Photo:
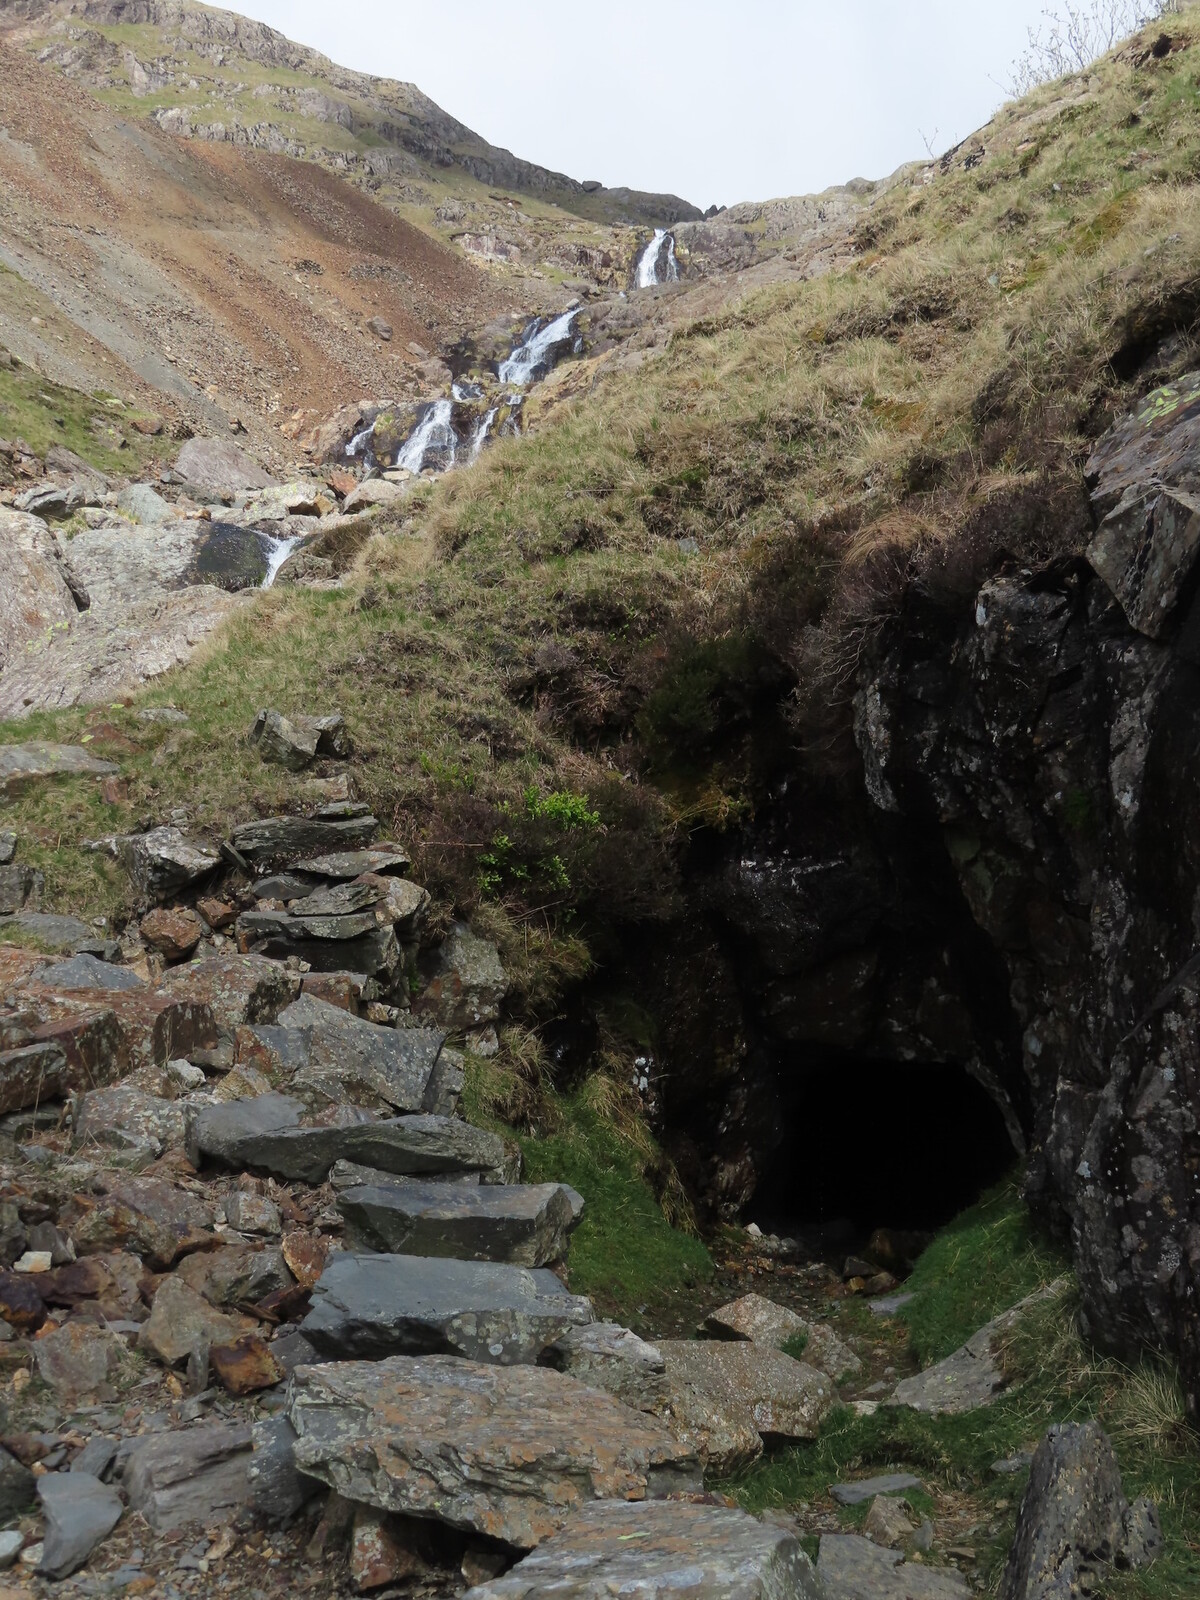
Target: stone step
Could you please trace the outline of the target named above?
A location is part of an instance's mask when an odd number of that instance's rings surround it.
[[[609,1600],[614,1595],[678,1596],[686,1592],[687,1600],[825,1600],[824,1592],[795,1535],[777,1526],[761,1523],[748,1514],[719,1505],[655,1500],[631,1503],[614,1499],[582,1507],[562,1528],[505,1575],[470,1590],[466,1600],[541,1600],[552,1593],[556,1600]]]
[[[574,1190],[560,1184],[466,1187],[459,1185],[419,1181],[398,1185],[354,1187],[340,1194],[337,1205],[348,1226],[350,1241],[359,1249],[427,1257],[452,1257],[468,1261],[503,1262],[537,1268],[559,1260],[566,1252],[569,1235],[582,1217],[584,1202]]]
[[[298,1368],[290,1383],[288,1413],[297,1435],[294,1458],[301,1471],[332,1486],[342,1497],[386,1511],[432,1519],[527,1550],[554,1534],[576,1512],[593,1500],[638,1500],[701,1487],[698,1463],[659,1420],[633,1411],[559,1373],[533,1367],[505,1368],[437,1356],[421,1359],[399,1357],[378,1363],[348,1362]]]
[[[553,1272],[504,1264],[399,1255],[344,1253],[333,1256],[313,1290],[312,1307],[300,1330],[324,1357],[381,1360],[394,1355],[452,1354],[469,1360],[506,1366],[532,1363],[570,1328],[594,1320],[589,1300],[569,1294]]]
[[[193,1166],[207,1161],[237,1170],[259,1170],[290,1181],[322,1184],[337,1161],[348,1160],[401,1176],[439,1175],[452,1172],[479,1173],[486,1179],[502,1179],[509,1159],[501,1138],[454,1118],[420,1114],[383,1120],[359,1120],[331,1126],[304,1126],[305,1106],[294,1098],[272,1092],[255,1099],[189,1109],[185,1147]]]

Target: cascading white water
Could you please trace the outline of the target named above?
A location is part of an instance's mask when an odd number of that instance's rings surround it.
[[[447,470],[454,465],[458,442],[452,423],[453,400],[441,399],[431,404],[397,456],[397,466],[416,474],[421,472],[428,456],[436,452],[444,457],[443,467]]]
[[[375,424],[373,421],[370,425],[352,438],[345,448],[346,458],[354,458],[368,445],[375,432]]]
[[[662,229],[656,229],[652,240],[646,247],[638,263],[636,277],[636,287],[643,289],[678,280],[678,265],[675,250],[675,237]]]
[[[272,587],[281,568],[293,551],[303,541],[301,536],[278,537],[260,532],[259,536],[266,547],[268,568],[260,588],[267,589]]]
[[[477,460],[493,430],[500,408],[494,405],[476,425],[472,435],[469,459],[469,463],[473,463]]]
[[[554,346],[563,342],[570,336],[574,322],[578,314],[577,310],[570,310],[542,327],[536,321],[529,326],[509,357],[498,366],[498,375],[501,383],[523,388],[530,386],[539,375],[538,368],[547,365],[547,359]]]

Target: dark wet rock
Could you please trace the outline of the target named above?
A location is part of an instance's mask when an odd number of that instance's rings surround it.
[[[82,747],[61,745],[39,741],[33,741],[23,744],[0,744],[0,793],[12,794],[32,782],[60,777],[82,776],[97,777],[118,775],[120,769],[116,764],[99,758]]]
[[[9,916],[27,909],[36,910],[45,887],[44,874],[28,865],[14,864],[0,867],[0,915]]]
[[[295,1456],[296,1433],[286,1415],[255,1423],[253,1429],[253,1456],[247,1470],[253,1510],[272,1524],[291,1519],[320,1489],[319,1481],[298,1471]]]
[[[187,838],[178,827],[163,826],[141,834],[119,837],[111,842],[112,852],[122,861],[134,885],[152,900],[164,901],[203,881],[219,869],[221,861],[217,852],[202,842]]]
[[[312,1309],[302,1324],[302,1332],[324,1355],[379,1359],[394,1355],[448,1353],[475,1361],[511,1365],[533,1362],[570,1327],[593,1320],[588,1300],[568,1294],[552,1272],[491,1263],[401,1256],[345,1253],[333,1256],[313,1291]]]
[[[125,1509],[117,1491],[88,1473],[47,1473],[38,1482],[38,1493],[45,1521],[44,1550],[38,1569],[39,1574],[57,1580],[67,1577],[85,1564],[93,1550],[116,1527]]]
[[[509,988],[509,980],[502,966],[495,946],[472,933],[465,925],[457,924],[432,956],[427,986],[414,1004],[417,1014],[427,1016],[449,1030],[473,1030],[497,1020],[501,1003]]]
[[[371,843],[378,831],[378,820],[369,815],[327,818],[278,817],[247,824],[235,830],[230,841],[236,851],[248,861],[256,865],[291,863],[303,857],[318,856],[323,853],[365,847]]]
[[[336,1160],[347,1160],[399,1175],[439,1175],[455,1172],[476,1172],[488,1177],[501,1171],[507,1158],[502,1139],[455,1119],[425,1115],[315,1127],[301,1126],[304,1108],[300,1101],[275,1093],[252,1100],[188,1110],[188,1156],[196,1166],[206,1159],[240,1170],[255,1169],[295,1181],[322,1184]]]
[[[1131,626],[1154,640],[1169,635],[1181,600],[1188,589],[1200,550],[1200,499],[1179,489],[1147,494],[1135,492],[1105,519],[1088,549],[1089,562],[1117,598]]]
[[[957,1572],[944,1569],[939,1570],[904,1561],[901,1551],[885,1548],[859,1535],[822,1534],[816,1573],[823,1587],[825,1600],[968,1600],[972,1590]]]
[[[350,1500],[394,1512],[430,1518],[528,1550],[558,1530],[576,1510],[591,1501],[653,1497],[700,1484],[696,1459],[676,1443],[664,1425],[560,1374],[536,1367],[505,1368],[436,1356],[417,1360],[400,1357],[378,1363],[346,1362],[298,1370],[290,1380],[288,1413],[297,1433],[296,1464]]]
[[[538,1363],[564,1372],[590,1387],[603,1390],[636,1410],[660,1412],[666,1408],[669,1396],[665,1359],[657,1346],[643,1340],[629,1330],[615,1323],[592,1323],[570,1328],[542,1353]]]
[[[221,1423],[148,1436],[134,1440],[126,1453],[123,1480],[131,1510],[140,1511],[154,1532],[163,1533],[190,1526],[211,1526],[232,1520],[252,1500],[253,1488],[248,1474],[252,1459],[253,1429],[247,1425]]]
[[[1100,1588],[1115,1568],[1136,1570],[1149,1565],[1162,1550],[1163,1540],[1155,1507],[1143,1500],[1131,1508],[1124,1495],[1119,1470],[1110,1441],[1097,1423],[1053,1425],[1039,1444],[1019,1512],[1016,1533],[999,1592],[1002,1600],[1069,1600]]]
[[[196,537],[191,560],[184,574],[184,583],[190,585],[208,585],[231,594],[261,587],[268,573],[270,543],[254,529],[216,519],[202,525]]]
[[[838,1400],[832,1381],[824,1374],[769,1347],[737,1342],[664,1340],[656,1344],[665,1361],[669,1397],[667,1415],[675,1431],[713,1471],[726,1475],[760,1456],[765,1436],[798,1439],[812,1439]]]
[[[504,1262],[539,1268],[564,1257],[570,1234],[583,1214],[583,1198],[563,1184],[468,1186],[412,1181],[402,1185],[351,1188],[339,1195],[338,1208],[347,1224],[351,1240],[357,1249],[429,1257],[453,1257],[461,1260]]]
[[[31,1471],[6,1450],[0,1448],[0,1514],[6,1519],[25,1512],[34,1501],[37,1481]]]
[[[275,710],[265,709],[259,712],[249,732],[249,743],[256,747],[265,762],[281,765],[292,771],[301,771],[319,757],[342,757],[349,753],[349,740],[344,719],[338,712],[317,716],[295,714],[285,715]]]
[[[99,959],[92,954],[80,953],[67,960],[45,967],[38,975],[39,982],[48,987],[61,990],[132,990],[146,987],[141,978],[131,970]]]
[[[550,1592],[560,1600],[608,1600],[608,1596],[631,1594],[660,1597],[687,1594],[690,1600],[827,1600],[821,1585],[794,1534],[723,1506],[657,1501],[635,1503],[607,1500],[580,1508],[561,1529],[504,1575],[470,1590],[468,1600],[539,1600]]]

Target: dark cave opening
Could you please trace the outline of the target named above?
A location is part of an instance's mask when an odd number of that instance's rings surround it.
[[[861,1246],[877,1228],[929,1233],[945,1225],[1011,1170],[1017,1158],[1003,1115],[990,1094],[959,1065],[840,1059],[781,1075],[778,1086],[781,1139],[774,1152],[760,1161],[760,1184],[743,1218],[769,1232],[804,1239],[815,1252],[835,1257],[839,1249]]]

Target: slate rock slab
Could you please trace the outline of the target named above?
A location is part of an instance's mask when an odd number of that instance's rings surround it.
[[[43,741],[33,741],[28,743],[0,745],[0,793],[13,793],[29,782],[67,776],[111,776],[119,773],[119,767],[112,762],[100,759],[83,747],[56,744]]]
[[[791,1340],[804,1339],[803,1358],[806,1363],[824,1372],[836,1381],[861,1371],[862,1361],[827,1325],[808,1321],[760,1295],[750,1294],[719,1308],[704,1319],[700,1331],[709,1337],[746,1340],[780,1349]]]
[[[667,1413],[679,1437],[694,1447],[709,1468],[723,1475],[755,1459],[761,1453],[763,1436],[811,1440],[837,1401],[836,1390],[828,1376],[769,1347],[748,1343],[666,1340],[657,1345],[665,1360],[670,1399]]]
[[[414,1010],[450,1030],[474,1030],[495,1021],[499,1015],[500,1005],[510,986],[495,945],[478,937],[465,924],[455,924],[448,936],[432,955],[427,986],[415,1002]]]
[[[230,843],[239,854],[252,864],[260,865],[272,862],[291,862],[299,858],[364,847],[370,844],[378,832],[379,824],[375,817],[368,815],[359,817],[325,818],[279,817],[266,819],[241,826],[231,836]]]
[[[824,1600],[825,1596],[811,1564],[792,1534],[724,1506],[658,1501],[628,1503],[609,1499],[579,1509],[559,1532],[545,1541],[506,1575],[469,1590],[467,1600],[542,1600],[551,1593],[558,1600],[609,1600],[616,1595],[644,1600]]]
[[[352,1361],[300,1369],[290,1379],[288,1414],[297,1434],[296,1461],[300,1470],[330,1485],[345,1498],[384,1510],[436,1520],[528,1550],[556,1532],[576,1510],[595,1500],[641,1500],[699,1486],[698,1463],[659,1420],[629,1410],[611,1397],[543,1368],[487,1366],[442,1355],[418,1359],[399,1357],[373,1364]]]
[[[850,1483],[841,1483],[830,1486],[830,1495],[840,1505],[850,1507],[862,1505],[880,1495],[899,1495],[911,1490],[921,1490],[923,1486],[920,1479],[910,1474],[890,1474]]]
[[[375,1121],[355,1121],[336,1126],[305,1127],[301,1122],[305,1107],[297,1100],[280,1094],[265,1094],[256,1099],[206,1107],[189,1107],[186,1150],[194,1166],[207,1159],[235,1169],[258,1169],[292,1181],[322,1184],[336,1161],[345,1160],[399,1175],[426,1175],[456,1172],[490,1174],[502,1172],[507,1157],[501,1138],[453,1118],[418,1115]]]
[[[314,1288],[312,1307],[300,1330],[324,1356],[378,1359],[400,1354],[453,1354],[469,1360],[508,1366],[532,1362],[570,1327],[593,1320],[589,1300],[569,1294],[552,1272],[486,1262],[468,1262],[396,1255],[369,1255],[347,1252],[334,1255]]]
[[[41,945],[54,952],[88,953],[103,959],[115,959],[119,948],[115,941],[107,938],[84,922],[71,916],[25,910],[12,916],[0,918],[0,939],[8,937],[11,932],[22,932],[35,938]]]
[[[604,1390],[634,1409],[659,1413],[667,1406],[669,1395],[665,1359],[657,1346],[641,1339],[630,1330],[614,1323],[593,1323],[569,1329],[541,1354],[539,1364],[564,1372],[591,1387]]]
[[[249,1476],[254,1438],[252,1426],[222,1423],[140,1437],[132,1441],[125,1456],[123,1480],[131,1510],[140,1511],[153,1530],[160,1533],[195,1525],[209,1526],[230,1521],[252,1500],[253,1488]]]
[[[368,1103],[373,1100],[406,1114],[427,1111],[427,1093],[446,1037],[442,1031],[430,1029],[396,1029],[373,1024],[311,995],[303,995],[279,1014],[277,1027],[300,1035],[304,1046],[304,1064],[294,1075],[293,1086],[320,1092],[335,1102]]]
[[[412,863],[409,854],[394,846],[379,844],[369,849],[331,852],[310,859],[297,861],[294,865],[294,871],[336,881],[350,881],[368,873],[382,876],[403,874]]]
[[[1149,1566],[1164,1546],[1156,1509],[1149,1501],[1127,1503],[1112,1445],[1098,1423],[1053,1425],[1039,1443],[1019,1512],[1016,1533],[999,1592],[1001,1600],[1066,1600],[1098,1590],[1114,1566],[1137,1569]]]
[[[115,1528],[123,1513],[123,1503],[117,1491],[89,1473],[48,1473],[38,1480],[38,1494],[45,1520],[44,1549],[38,1571],[40,1575],[58,1580],[67,1577],[85,1564],[95,1547]]]
[[[281,1011],[295,998],[299,983],[298,977],[276,963],[258,955],[224,952],[204,957],[168,972],[163,979],[162,992],[178,998],[207,1004],[211,1008],[221,1034],[231,1039],[238,1026],[273,1025]]]
[[[1002,1392],[1006,1382],[995,1349],[996,1338],[1014,1327],[1025,1312],[1037,1304],[1062,1292],[1064,1286],[1061,1280],[1034,1293],[984,1326],[960,1349],[925,1371],[903,1380],[897,1385],[890,1404],[906,1407],[929,1415],[955,1415],[965,1413],[990,1403]]]
[[[967,1600],[972,1592],[965,1580],[955,1571],[928,1567],[904,1561],[901,1552],[882,1547],[859,1535],[822,1534],[820,1541],[817,1574],[823,1586],[826,1600]]]
[[[135,886],[154,901],[164,901],[175,897],[191,886],[199,883],[218,870],[222,862],[217,852],[205,843],[186,837],[178,827],[164,826],[140,834],[123,836],[105,842],[108,849],[121,861]]]
[[[16,1514],[25,1512],[34,1500],[37,1481],[30,1470],[7,1451],[0,1447],[0,1515],[6,1519]]]
[[[1125,499],[1106,518],[1086,551],[1089,563],[1116,597],[1131,626],[1152,639],[1161,640],[1170,633],[1180,601],[1188,587],[1200,553],[1200,498],[1181,490],[1167,490]]]
[[[339,1195],[338,1208],[347,1223],[352,1242],[359,1249],[431,1257],[451,1257],[468,1261],[504,1262],[539,1268],[564,1256],[570,1234],[583,1214],[583,1199],[573,1190],[562,1184],[468,1186],[415,1181],[399,1185],[351,1188]]]
[[[66,991],[95,990],[123,991],[145,988],[143,980],[132,970],[102,960],[85,952],[44,968],[38,975],[38,982],[50,988]]]

